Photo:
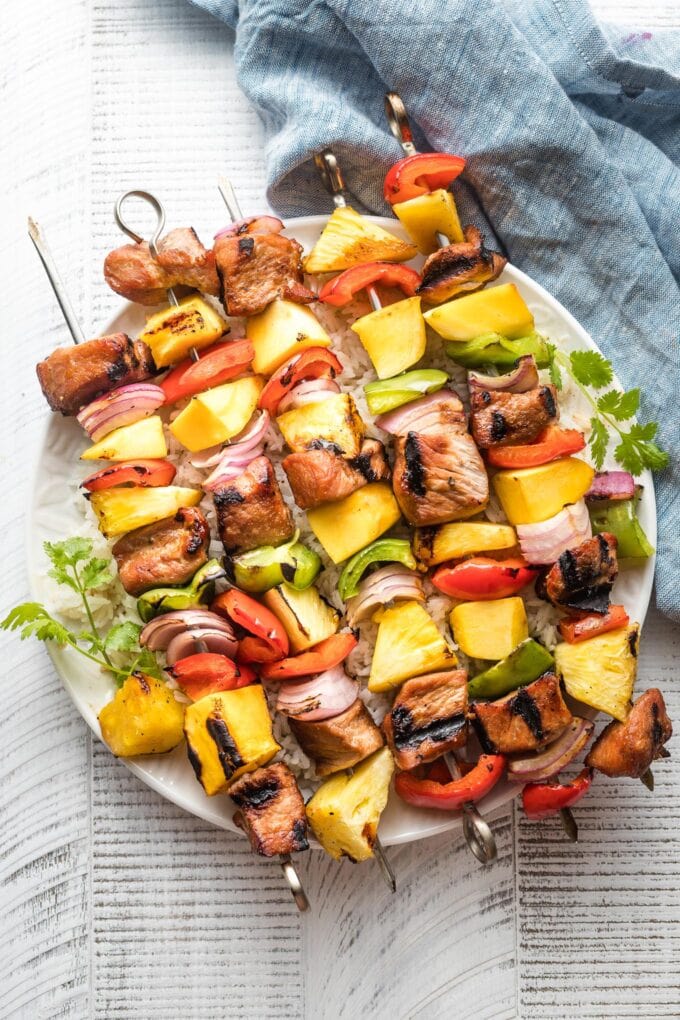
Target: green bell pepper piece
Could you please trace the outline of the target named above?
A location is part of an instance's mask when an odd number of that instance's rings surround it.
[[[493,366],[505,369],[513,366],[520,357],[527,355],[533,355],[539,368],[546,368],[550,363],[550,355],[546,339],[536,332],[523,337],[510,340],[497,333],[486,334],[467,341],[453,342],[446,345],[446,354],[456,362],[468,368],[482,368]]]
[[[474,677],[468,684],[468,694],[471,701],[478,698],[497,699],[512,691],[533,681],[554,666],[554,658],[546,648],[531,638],[526,638],[507,657],[485,671]]]
[[[388,538],[375,541],[354,555],[346,564],[340,576],[338,583],[338,591],[341,598],[345,600],[356,595],[359,589],[359,584],[365,572],[370,565],[377,562],[399,562],[411,569],[417,569],[417,564],[408,541],[404,539],[392,539]]]
[[[435,392],[445,385],[449,377],[445,372],[435,369],[426,369],[407,372],[391,378],[372,382],[364,386],[369,411],[375,415],[382,414],[411,401],[422,395]]]
[[[292,540],[279,546],[265,546],[231,557],[227,562],[227,569],[236,586],[249,593],[262,593],[284,582],[298,590],[306,589],[311,585],[321,569],[321,561],[317,553],[298,541],[298,531]]]
[[[137,599],[137,610],[142,621],[146,623],[156,616],[166,612],[193,608],[211,602],[214,592],[214,582],[225,576],[225,570],[217,559],[211,559],[195,573],[192,579],[187,585],[180,587],[166,587],[149,590]]]
[[[645,534],[636,514],[636,500],[631,499],[602,505],[592,505],[588,508],[594,533],[609,532],[617,538],[617,553],[620,558],[646,559],[655,551]]]

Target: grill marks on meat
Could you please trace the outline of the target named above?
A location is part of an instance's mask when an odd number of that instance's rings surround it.
[[[301,748],[316,764],[316,774],[321,777],[352,767],[385,744],[383,734],[377,726],[362,701],[358,699],[344,712],[330,719],[316,722],[289,718],[289,725]]]
[[[214,248],[215,262],[220,283],[220,297],[228,314],[235,316],[249,316],[259,313],[276,298],[285,298],[300,303],[315,301],[316,295],[303,284],[302,247],[297,241],[283,236],[276,232],[253,232],[259,229],[255,220],[248,232],[237,235],[224,235],[216,239]]]
[[[498,700],[491,702],[474,702],[471,707],[481,743],[486,752],[508,754],[532,751],[546,746],[558,737],[572,720],[572,715],[563,698],[558,677],[548,671],[532,683]]]
[[[404,770],[411,770],[420,764],[429,762],[447,752],[465,744],[467,735],[467,672],[461,669],[430,674],[406,681],[399,691],[392,708],[383,721],[383,730],[398,767]]]
[[[672,735],[672,723],[667,714],[664,699],[660,690],[652,688],[637,698],[625,723],[613,720],[602,732],[593,745],[586,758],[585,764],[610,777],[626,776],[639,779],[657,758],[669,756],[663,747]]]
[[[324,503],[341,500],[353,492],[371,482],[389,479],[390,473],[383,444],[376,440],[367,439],[363,442],[359,455],[351,460],[344,459],[338,449],[321,448],[308,450],[288,455],[281,464],[287,476],[297,505],[302,509],[311,509]]]
[[[74,415],[85,405],[96,397],[117,387],[149,378],[156,370],[149,348],[143,341],[134,341],[123,332],[90,340],[74,346],[58,348],[36,366],[37,375],[44,395],[51,409],[66,415]]]
[[[134,302],[145,305],[155,305],[165,302],[167,289],[180,285],[195,289],[214,296],[219,295],[219,284],[213,250],[205,248],[192,228],[178,228],[169,232],[158,242],[158,259],[153,258],[147,242],[124,245],[110,252],[104,261],[104,276],[106,281],[115,292]]]
[[[247,835],[254,851],[263,856],[269,857],[307,850],[309,846],[304,802],[290,768],[284,762],[277,762],[241,776],[230,788],[229,794],[239,809],[234,816],[234,821]]]
[[[559,415],[555,386],[544,385],[522,393],[511,393],[503,391],[476,390],[471,393],[471,414],[472,432],[477,445],[484,449],[499,445],[513,445],[533,442],[548,424],[557,420]]]
[[[136,597],[157,586],[182,585],[189,581],[196,571],[207,562],[210,539],[209,525],[202,512],[196,508],[181,508],[173,518],[168,518],[134,530],[117,541],[112,549],[122,584],[128,594]]]
[[[428,257],[424,264],[422,272],[422,282],[416,292],[429,303],[438,304],[464,292],[472,292],[483,288],[485,284],[497,278],[503,270],[508,260],[499,253],[486,248],[480,231],[475,226],[467,226],[464,230],[465,241],[443,247]]]
[[[613,534],[603,532],[579,544],[576,548],[565,551],[550,569],[536,590],[555,606],[573,610],[606,613],[609,603],[609,594],[618,573],[617,540]]]
[[[489,492],[488,478],[479,451],[468,433],[443,430],[437,435],[423,434],[415,432],[395,438],[395,460],[393,470],[393,490],[402,512],[409,523],[415,526],[429,526],[467,518],[481,511],[488,502]]]
[[[243,552],[265,545],[278,545],[292,537],[294,530],[293,517],[284,500],[270,460],[265,455],[254,459],[242,474],[214,491],[213,496],[217,514],[218,531],[227,553]]]

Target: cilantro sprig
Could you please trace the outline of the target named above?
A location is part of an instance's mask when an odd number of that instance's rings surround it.
[[[563,388],[562,371],[567,372],[593,407],[589,445],[594,464],[598,470],[602,468],[613,432],[617,437],[613,456],[620,467],[637,476],[646,468],[659,471],[668,465],[669,455],[654,441],[658,427],[654,421],[644,424],[632,423],[627,429],[622,425],[635,416],[640,406],[640,390],[635,388],[625,392],[610,387],[614,377],[613,366],[603,355],[595,351],[574,351],[567,355],[551,344],[549,348],[551,359],[549,368],[551,380],[558,389]]]
[[[36,602],[27,602],[14,607],[0,624],[3,630],[18,630],[22,640],[32,637],[64,646],[68,646],[113,675],[121,683],[132,671],[139,670],[158,677],[160,673],[154,654],[138,645],[142,626],[131,621],[116,623],[104,633],[99,633],[88,595],[105,587],[112,579],[108,560],[93,556],[93,545],[90,539],[74,537],[57,543],[44,542],[44,549],[51,564],[47,574],[60,584],[70,588],[80,596],[90,629],[73,632],[48,612],[44,606]]]

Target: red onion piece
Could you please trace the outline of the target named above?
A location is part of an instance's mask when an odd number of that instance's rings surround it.
[[[227,446],[222,447],[217,462],[212,454],[207,460],[206,466],[214,466],[214,470],[203,483],[203,488],[207,491],[213,491],[224,483],[240,475],[256,457],[261,456],[264,451],[264,439],[270,420],[268,412],[260,411],[246,428],[237,436],[233,438]]]
[[[512,393],[522,393],[532,389],[539,385],[538,369],[533,355],[526,355],[518,359],[517,366],[509,373],[497,376],[493,376],[472,371],[468,372],[468,385],[471,390],[502,391]]]
[[[188,630],[195,630],[203,628],[222,633],[236,644],[236,640],[233,629],[228,621],[219,615],[208,610],[180,610],[164,614],[150,621],[142,630],[139,640],[140,645],[148,648],[152,651],[166,650],[173,639]]]
[[[370,618],[375,611],[387,603],[403,600],[425,601],[422,579],[416,572],[400,564],[393,563],[385,566],[364,578],[361,583],[358,594],[347,601],[346,608],[347,620],[350,628]]]
[[[166,653],[168,665],[173,665],[176,661],[196,653],[200,650],[221,654],[233,659],[238,649],[238,642],[234,635],[216,627],[192,627],[174,636],[167,646]],[[202,641],[206,649],[200,649],[196,646],[198,641]]]
[[[403,405],[390,412],[379,416],[375,419],[375,423],[380,429],[393,435],[406,435],[409,431],[413,431],[422,433],[434,425],[441,430],[441,423],[438,411],[440,405],[447,402],[451,395],[451,390],[444,388]]]
[[[523,556],[530,565],[542,565],[555,563],[565,551],[578,545],[586,539],[592,537],[591,522],[585,502],[582,498],[577,503],[567,506],[555,516],[543,522],[527,525],[516,525],[516,531]]]
[[[585,496],[587,502],[603,500],[624,500],[633,499],[635,495],[635,482],[632,474],[624,471],[606,471],[596,473],[590,488]]]
[[[358,684],[345,673],[341,664],[305,681],[285,682],[280,685],[277,700],[276,709],[284,714],[307,721],[320,721],[339,715],[353,704],[358,694]]]
[[[280,233],[284,226],[283,222],[279,219],[270,215],[261,215],[242,219],[223,228],[214,235],[215,240],[223,236],[236,236],[244,234],[265,233]]]
[[[91,402],[79,411],[76,419],[95,443],[115,429],[135,422],[152,414],[163,404],[165,398],[163,389],[151,383],[144,382],[130,384],[115,389]]]
[[[577,717],[574,718],[562,735],[542,752],[509,762],[507,777],[510,781],[522,783],[542,782],[556,775],[572,761],[586,745],[593,731],[594,722]]]
[[[326,377],[310,380],[306,380],[299,383],[282,398],[277,407],[277,415],[284,413],[307,404],[319,402],[329,393],[340,393],[340,386],[332,379]]]

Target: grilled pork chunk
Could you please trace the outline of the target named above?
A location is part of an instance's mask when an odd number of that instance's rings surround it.
[[[625,722],[613,721],[602,731],[586,757],[585,764],[611,777],[627,776],[633,778],[640,778],[657,758],[669,756],[663,747],[672,735],[672,723],[667,714],[664,699],[660,690],[652,688],[640,696],[634,704]]]
[[[292,537],[295,528],[290,510],[284,500],[270,460],[265,455],[254,459],[242,474],[214,491],[213,496],[217,513],[218,531],[227,553],[243,552],[265,545],[278,545]]]
[[[544,385],[523,393],[511,393],[503,391],[475,390],[471,393],[471,422],[474,439],[480,448],[488,448],[498,445],[513,445],[533,442],[548,424],[557,420],[559,415],[555,386]]]
[[[310,509],[324,503],[341,500],[370,482],[389,479],[390,473],[383,444],[376,440],[365,439],[358,457],[348,460],[344,459],[340,453],[326,447],[289,454],[281,464],[288,478],[297,505],[302,509]]]
[[[429,674],[406,681],[400,689],[390,712],[385,716],[382,726],[389,746],[399,769],[410,770],[420,764],[432,761],[446,752],[465,744],[467,733],[466,713],[467,709],[467,672],[461,669]]]
[[[428,303],[438,304],[464,292],[471,292],[482,288],[487,283],[497,278],[503,270],[507,261],[500,253],[486,248],[480,231],[471,225],[464,228],[465,241],[443,247],[427,258],[422,269],[422,282],[416,292]]]
[[[153,305],[165,303],[167,289],[180,285],[186,286],[214,296],[219,294],[219,283],[213,250],[204,248],[193,228],[177,228],[170,232],[158,242],[158,259],[153,257],[146,242],[124,245],[110,252],[104,261],[104,277],[109,286],[117,293],[134,302],[145,305]]]
[[[96,397],[117,387],[149,378],[156,370],[148,345],[141,341],[132,341],[125,333],[116,333],[71,346],[58,348],[35,367],[43,393],[50,407],[66,416],[73,415]]]
[[[385,744],[384,738],[362,701],[358,699],[344,712],[330,719],[321,721],[304,721],[292,717],[288,720],[291,730],[305,753],[316,763],[316,774],[321,777],[352,767]]]
[[[309,846],[307,835],[307,822],[304,802],[294,777],[289,767],[284,762],[277,762],[243,775],[230,787],[229,794],[239,809],[234,816],[234,821],[246,833],[255,852],[267,857],[307,850]]]
[[[489,493],[488,478],[479,452],[471,436],[466,432],[458,432],[442,428],[438,435],[413,432],[395,438],[395,460],[393,468],[393,487],[396,499],[407,521],[413,526],[429,526],[467,518],[481,511],[487,505]]]
[[[303,284],[302,247],[299,243],[280,234],[283,224],[270,217],[259,217],[250,222],[237,234],[217,236],[214,248],[215,260],[220,282],[220,297],[228,315],[249,316],[262,312],[275,298],[285,298],[300,303],[310,303],[317,296]]]
[[[120,580],[127,593],[135,597],[155,587],[170,585],[181,585],[187,583],[198,569],[207,562],[210,539],[209,525],[202,512],[196,508],[181,508],[175,516],[136,529],[126,534],[114,544],[112,551],[117,563]]]
[[[575,548],[564,552],[537,586],[537,592],[555,606],[580,611],[606,612],[609,602],[609,594],[618,573],[617,550],[617,540],[615,536],[605,532],[585,540]]]
[[[546,746],[559,736],[571,721],[572,715],[562,696],[559,680],[555,674],[547,672],[530,684],[498,700],[491,702],[474,702],[471,708],[482,745],[488,753],[510,754],[531,751]]]

